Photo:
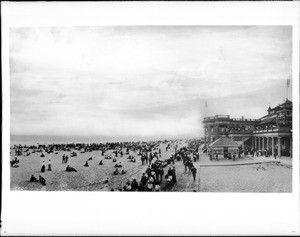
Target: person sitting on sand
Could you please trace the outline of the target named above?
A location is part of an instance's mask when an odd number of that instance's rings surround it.
[[[114,158],[112,161],[113,162],[114,162],[118,161]]]
[[[31,179],[30,177],[30,182],[38,182],[37,178],[32,174]]]
[[[113,174],[116,175],[120,174],[119,173],[119,171],[117,167]]]
[[[46,185],[46,181],[40,174],[39,176],[39,181],[42,185]]]
[[[121,162],[119,164],[115,164],[115,167],[122,167]]]
[[[108,183],[108,176],[105,181],[104,182],[104,183]]]
[[[45,155],[43,153],[39,156],[41,157],[45,157]]]
[[[102,159],[101,161],[100,159],[99,165],[103,165]]]
[[[51,159],[49,159],[48,167],[48,171],[52,171]]]
[[[69,166],[69,165],[66,167],[66,171],[69,172],[76,172],[78,171],[74,168]]]
[[[41,171],[42,173],[45,172],[45,167],[44,160],[41,168]]]
[[[123,169],[121,172],[121,174],[126,174],[126,171]]]
[[[91,157],[87,160],[92,160],[92,157]]]
[[[18,165],[19,162],[12,162],[11,165],[12,168],[18,168],[19,167],[19,163]]]
[[[88,165],[88,161],[85,161],[87,162],[83,165],[86,167],[90,166]]]
[[[135,163],[136,160],[135,159],[132,155],[131,158],[130,157],[129,162],[131,162]]]

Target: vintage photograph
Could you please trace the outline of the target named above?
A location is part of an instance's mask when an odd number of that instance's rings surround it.
[[[293,28],[289,25],[208,26],[204,25],[112,25],[106,26],[9,27],[10,121],[10,191],[72,191],[141,192],[237,192],[260,193],[291,193],[293,184],[293,131],[292,56]]]

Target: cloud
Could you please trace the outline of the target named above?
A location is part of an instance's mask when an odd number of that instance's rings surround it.
[[[114,26],[109,27],[56,27],[34,28],[12,28],[10,32],[10,69],[11,91],[11,134],[70,135],[140,136],[161,137],[198,136],[203,134],[201,120],[208,112],[212,115],[223,113],[235,115],[241,114],[253,118],[263,115],[268,103],[280,102],[285,93],[281,90],[287,78],[291,78],[292,30],[290,26],[250,26],[246,27],[174,26]],[[204,101],[208,101],[210,111],[205,110]]]

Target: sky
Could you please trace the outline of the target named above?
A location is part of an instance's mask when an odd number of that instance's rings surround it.
[[[286,80],[292,78],[292,26],[102,26],[100,27],[58,27],[10,28],[10,76],[11,134],[20,135],[69,136],[102,136],[148,138],[199,138],[203,136],[203,128],[202,121],[204,117],[219,114],[234,117],[259,118],[265,115],[269,106],[273,107],[281,103],[286,95]],[[288,96],[291,100],[292,87],[288,91]]]

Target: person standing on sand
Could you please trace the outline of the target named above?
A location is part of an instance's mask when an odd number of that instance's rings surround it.
[[[51,159],[49,159],[48,167],[48,171],[52,171]]]
[[[173,166],[172,173],[173,179],[175,183],[177,182],[176,175],[175,166]]]
[[[43,161],[41,169],[41,172],[45,172],[45,166],[44,161]]]
[[[196,178],[196,175],[197,169],[193,166],[191,170],[192,171],[194,182]]]

